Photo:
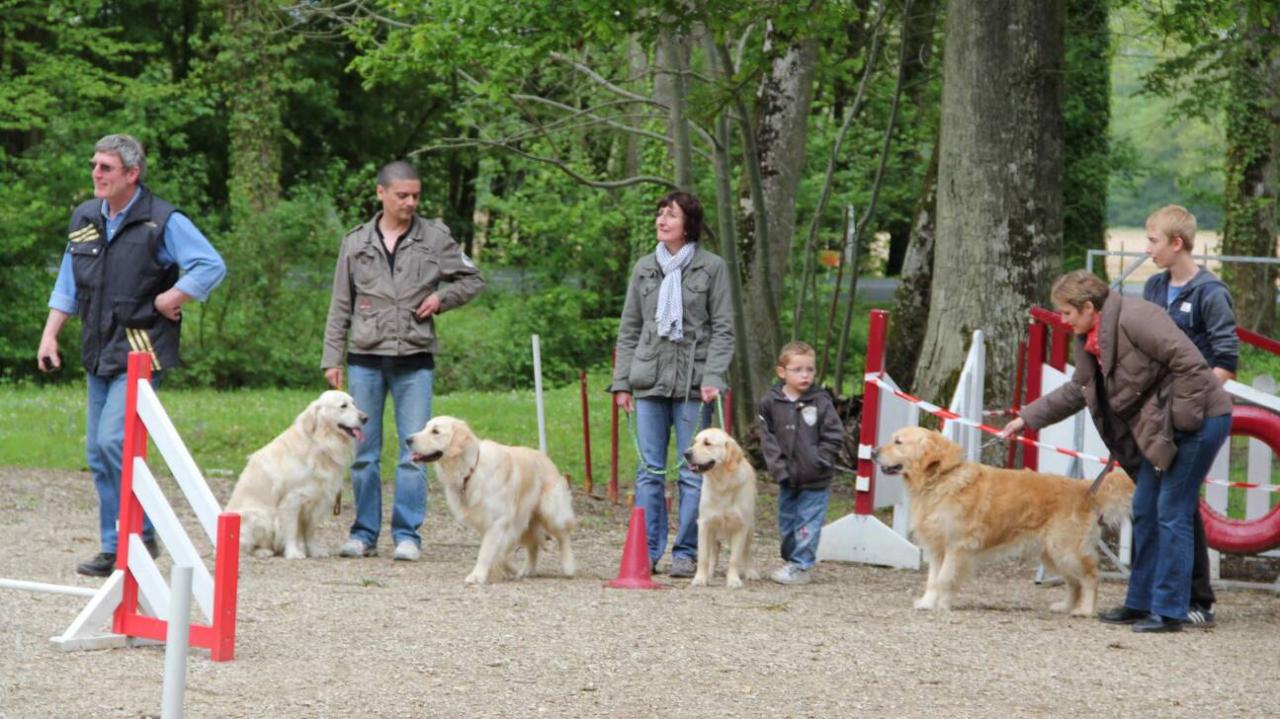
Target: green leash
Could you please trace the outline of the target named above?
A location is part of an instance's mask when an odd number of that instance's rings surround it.
[[[688,465],[685,459],[682,455],[674,468],[667,469],[655,468],[648,465],[641,450],[638,438],[638,431],[631,417],[633,412],[625,412],[630,435],[633,441],[633,446],[639,463],[646,473],[664,477],[664,479],[677,477],[681,469]],[[722,394],[717,394],[715,402],[721,428],[725,426],[724,422],[723,405],[721,400]],[[698,413],[701,417],[701,409]]]

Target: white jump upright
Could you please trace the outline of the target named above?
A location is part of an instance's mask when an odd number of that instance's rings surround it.
[[[190,644],[209,649],[214,661],[233,660],[239,549],[239,514],[223,512],[150,385],[151,365],[148,353],[133,352],[129,354],[126,400],[117,567],[65,632],[51,640],[63,650],[94,649],[165,641],[168,621],[188,622],[187,617],[170,617],[170,589],[141,540],[142,517],[144,509],[175,565],[191,567],[193,599],[208,623],[189,625]],[[146,464],[148,430],[216,551],[212,576]]]

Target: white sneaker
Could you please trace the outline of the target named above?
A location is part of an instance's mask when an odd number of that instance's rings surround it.
[[[415,562],[419,560],[420,556],[420,549],[418,545],[411,540],[406,539],[401,541],[396,545],[393,556],[393,560]]]
[[[340,548],[338,552],[339,556],[348,558],[369,557],[377,555],[377,548],[366,543],[362,540],[354,537],[347,540]]]
[[[800,567],[794,564],[788,563],[773,573],[770,578],[774,582],[786,585],[796,585],[809,583],[810,579],[809,570]]]

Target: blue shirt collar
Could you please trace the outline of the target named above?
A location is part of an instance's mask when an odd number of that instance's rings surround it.
[[[126,205],[115,218],[111,218],[109,214],[109,208],[107,199],[103,199],[101,203],[100,209],[102,216],[110,222],[116,222],[125,216],[138,199],[143,186],[139,185],[135,188],[135,192]]]

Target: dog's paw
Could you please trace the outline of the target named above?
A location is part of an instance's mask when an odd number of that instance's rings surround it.
[[[305,559],[307,554],[297,547],[291,547],[285,549],[284,556],[286,559],[295,560]]]
[[[309,557],[319,559],[328,559],[332,554],[325,548],[310,548],[309,546],[307,554]]]
[[[726,587],[732,589],[740,588],[744,585],[742,579],[736,575],[729,575],[726,580]]]
[[[938,608],[936,598],[928,595],[918,598],[913,604],[913,607],[918,610],[933,610]]]
[[[466,584],[483,584],[487,583],[487,578],[484,573],[477,570],[470,573],[464,580]]]
[[[258,559],[268,559],[274,557],[275,555],[274,551],[268,548],[260,547],[252,551],[253,556]]]
[[[690,583],[690,587],[704,587],[708,585],[708,579],[705,573],[696,573]]]
[[[1066,612],[1072,608],[1071,603],[1067,600],[1061,600],[1050,604],[1050,610],[1054,612]]]
[[[761,575],[759,571],[753,568],[746,570],[745,575],[746,579],[750,581],[756,581],[760,579]]]

